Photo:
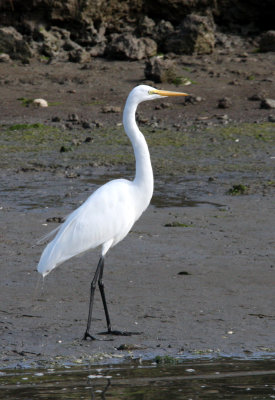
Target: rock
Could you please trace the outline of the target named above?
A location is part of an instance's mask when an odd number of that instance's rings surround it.
[[[138,31],[141,36],[148,36],[152,37],[154,33],[156,25],[154,21],[150,18],[146,16],[144,16],[139,20],[138,27]]]
[[[28,61],[32,56],[32,52],[29,46],[20,33],[13,27],[9,26],[10,27],[0,27],[0,53],[5,53],[9,55],[13,59],[18,59],[24,61]]]
[[[65,40],[65,41],[63,45],[63,49],[66,51],[78,50],[81,49],[81,46],[75,42],[70,39],[69,39]]]
[[[106,55],[111,58],[120,59],[138,60],[155,55],[157,51],[157,45],[155,41],[149,38],[137,38],[129,33],[125,33],[121,34],[113,34],[111,40],[109,44],[106,48]]]
[[[275,123],[275,115],[269,115],[268,117],[268,121],[274,123]]]
[[[157,43],[153,40],[149,38],[144,37],[139,39],[140,43],[142,44],[141,47],[144,46],[144,56],[141,58],[146,58],[154,56],[157,54]]]
[[[104,126],[103,122],[97,120],[93,121],[93,122],[97,128],[100,128]]]
[[[60,122],[61,120],[61,118],[57,116],[53,117],[52,118],[52,122]]]
[[[156,83],[167,82],[172,83],[173,81],[177,76],[177,74],[175,64],[172,60],[168,59],[164,59],[163,57],[152,57],[152,58],[148,60],[145,64],[145,68],[144,72],[145,76],[146,79],[151,80]]]
[[[72,145],[74,146],[78,146],[82,144],[82,140],[79,138],[73,138],[72,141]]]
[[[274,30],[270,30],[270,31],[265,32],[262,36],[259,43],[259,50],[262,52],[268,52],[270,51],[275,52],[275,32]]]
[[[77,63],[86,63],[90,60],[91,56],[88,52],[83,49],[84,48],[79,47],[78,49],[73,50],[68,53],[68,57],[69,61]]]
[[[199,103],[203,101],[202,97],[198,96],[189,95],[188,97],[185,97],[185,103],[188,104],[195,104]]]
[[[50,58],[51,60],[57,57],[62,57],[65,62],[66,56],[65,51],[69,51],[81,48],[79,45],[70,39],[70,32],[64,29],[58,27],[52,26],[50,30],[46,30],[44,26],[39,25],[34,28],[33,33],[33,47],[37,48],[39,53],[45,56]]]
[[[216,118],[221,121],[224,122],[228,122],[229,120],[229,116],[226,114],[222,115],[217,115]]]
[[[148,118],[144,116],[139,112],[137,112],[136,117],[137,122],[140,123],[144,124],[148,124],[149,120]]]
[[[58,116],[54,116],[54,118],[53,116],[51,120],[53,121],[51,122],[60,122],[61,120],[62,119]]]
[[[38,98],[33,100],[33,104],[37,107],[39,107],[43,108],[48,107],[48,102],[44,99]]]
[[[232,103],[231,104],[231,100],[227,97],[225,97],[218,100],[218,108],[225,109],[230,107]]]
[[[138,344],[122,344],[116,348],[118,349],[116,350],[122,351],[126,350],[129,351],[145,349],[147,348],[143,346]]]
[[[275,107],[275,101],[274,99],[270,99],[266,98],[262,100],[260,104],[260,108],[265,109],[274,109]]]
[[[183,22],[175,32],[168,36],[165,42],[164,47],[165,51],[169,52],[173,52],[177,54],[209,54],[213,52],[215,43],[214,28],[214,24],[211,18],[207,16],[201,16],[194,14],[189,14],[183,21]]]
[[[82,121],[82,127],[85,129],[93,129],[93,124],[92,124],[88,121],[84,120],[86,121]]]
[[[77,43],[78,43],[82,46],[93,46],[107,41],[106,36],[105,38],[106,29],[106,25],[105,23],[101,23],[99,27],[96,29],[93,22],[92,22],[86,27],[84,32],[81,32],[81,36],[76,39]]]
[[[90,55],[93,57],[99,57],[104,55],[106,50],[106,44],[107,43],[103,42],[92,47],[90,51]]]
[[[260,101],[264,99],[264,94],[262,93],[256,93],[251,96],[247,98],[249,99],[247,100],[252,101]]]
[[[79,121],[79,116],[77,114],[73,113],[71,114],[69,114],[68,117],[68,121],[76,123],[80,122]]]
[[[73,171],[66,171],[65,173],[65,177],[70,179],[74,179],[80,176],[80,174]]]
[[[84,143],[89,143],[93,141],[93,138],[89,136],[85,138]]]
[[[238,79],[234,79],[234,80],[229,82],[228,84],[231,85],[236,86],[240,86],[241,84],[239,80]]]
[[[63,223],[65,220],[65,218],[64,217],[50,217],[46,219],[46,223],[47,222]]]
[[[158,44],[160,46],[162,46],[164,40],[175,31],[173,26],[171,22],[163,20],[161,20],[157,25],[154,31],[153,38]]]
[[[216,47],[224,49],[230,49],[232,46],[232,41],[229,35],[227,35],[221,32],[216,32],[215,36],[216,46]]]
[[[81,44],[81,46],[84,46],[89,48],[89,52],[91,56],[95,57],[104,55],[106,49],[107,39],[105,35],[106,29],[106,24],[102,23],[101,24],[98,29],[95,28],[93,23],[91,22],[89,26],[88,26],[77,40],[77,43]]]
[[[34,40],[36,40],[39,44],[40,42],[40,53],[46,56],[47,57],[53,58],[57,56],[62,48],[63,44],[62,36],[60,32],[58,30],[48,31],[43,27],[40,27],[35,30],[34,35]]]
[[[58,0],[29,0],[25,1],[13,0],[0,0],[0,24],[19,26],[28,36],[41,21],[47,26],[52,26],[56,24],[59,26],[68,27],[73,38],[83,46],[97,46],[96,42],[91,44],[101,26],[105,25],[108,33],[121,33],[127,29],[139,26],[139,34],[148,36],[159,42],[152,36],[155,22],[165,19],[175,25],[180,24],[188,14],[197,13],[204,15],[208,12],[215,15],[216,21],[221,27],[223,31],[238,31],[244,33],[255,32],[265,26],[274,28],[274,17],[275,5],[274,0],[251,1],[247,0],[240,1],[232,0],[161,0],[153,1],[137,0],[133,1],[125,0],[121,1],[117,0],[110,1],[104,0],[87,0],[83,1],[69,0],[64,1]],[[147,14],[150,18],[143,16]]]
[[[0,62],[3,62],[8,63],[12,60],[11,59],[9,55],[5,53],[1,53],[0,56]]]
[[[160,107],[163,109],[167,109],[171,107],[172,105],[172,103],[166,102],[162,102],[161,104],[160,102]]]
[[[105,106],[102,108],[102,112],[105,113],[120,113],[121,111],[121,107],[117,106]]]

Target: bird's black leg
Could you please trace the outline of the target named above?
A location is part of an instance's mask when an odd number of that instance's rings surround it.
[[[102,265],[99,273],[99,277],[98,284],[104,308],[107,326],[107,329],[108,333],[111,333],[111,324],[108,310],[107,305],[104,288],[103,276],[104,266],[104,260],[102,256]]]
[[[103,278],[104,266],[104,260],[102,256],[102,266],[99,273],[98,284],[100,290],[102,301],[104,308],[107,326],[107,332],[102,332],[101,334],[121,335],[122,336],[130,336],[136,334],[141,334],[138,332],[125,332],[116,330],[112,330],[111,325],[106,299],[105,295]]]
[[[89,338],[95,341],[95,338],[89,333],[91,324],[93,304],[94,300],[94,295],[96,287],[97,281],[99,286],[99,287],[104,308],[107,325],[107,332],[103,332],[102,334],[107,334],[127,336],[138,334],[141,334],[138,332],[127,332],[115,331],[111,329],[111,324],[105,295],[103,279],[104,263],[104,257],[102,256],[99,261],[94,277],[91,283],[90,296],[89,311],[88,316],[87,327],[84,335],[83,340],[87,340]]]
[[[87,327],[84,335],[83,340],[86,340],[88,337],[93,340],[95,339],[89,332],[91,323],[92,313],[94,297],[95,290],[97,282],[99,278],[99,276],[102,276],[101,270],[103,269],[104,265],[104,259],[105,258],[101,257],[98,264],[94,277],[91,283],[90,295],[89,310],[88,316]]]

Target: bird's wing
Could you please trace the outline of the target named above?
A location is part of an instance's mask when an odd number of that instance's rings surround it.
[[[68,216],[65,222],[61,225],[57,234],[53,240],[47,245],[41,257],[38,267],[38,271],[44,276],[57,266],[70,258],[87,250],[103,244],[111,240],[115,244],[126,236],[135,221],[135,214],[133,204],[134,201],[131,188],[131,182],[121,179],[107,183],[101,187],[88,198],[81,206]]]

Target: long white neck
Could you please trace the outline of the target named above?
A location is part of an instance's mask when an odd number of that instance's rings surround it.
[[[151,199],[153,192],[153,172],[151,163],[149,150],[145,139],[143,135],[136,124],[135,115],[138,103],[130,96],[127,99],[123,114],[123,123],[125,131],[129,138],[132,144],[134,151],[136,162],[136,171],[135,178],[133,182],[140,190],[141,193],[144,200],[144,207],[147,207]]]

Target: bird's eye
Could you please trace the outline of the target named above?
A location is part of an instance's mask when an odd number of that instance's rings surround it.
[[[154,91],[153,90],[149,90],[148,93],[150,95],[154,94]]]

